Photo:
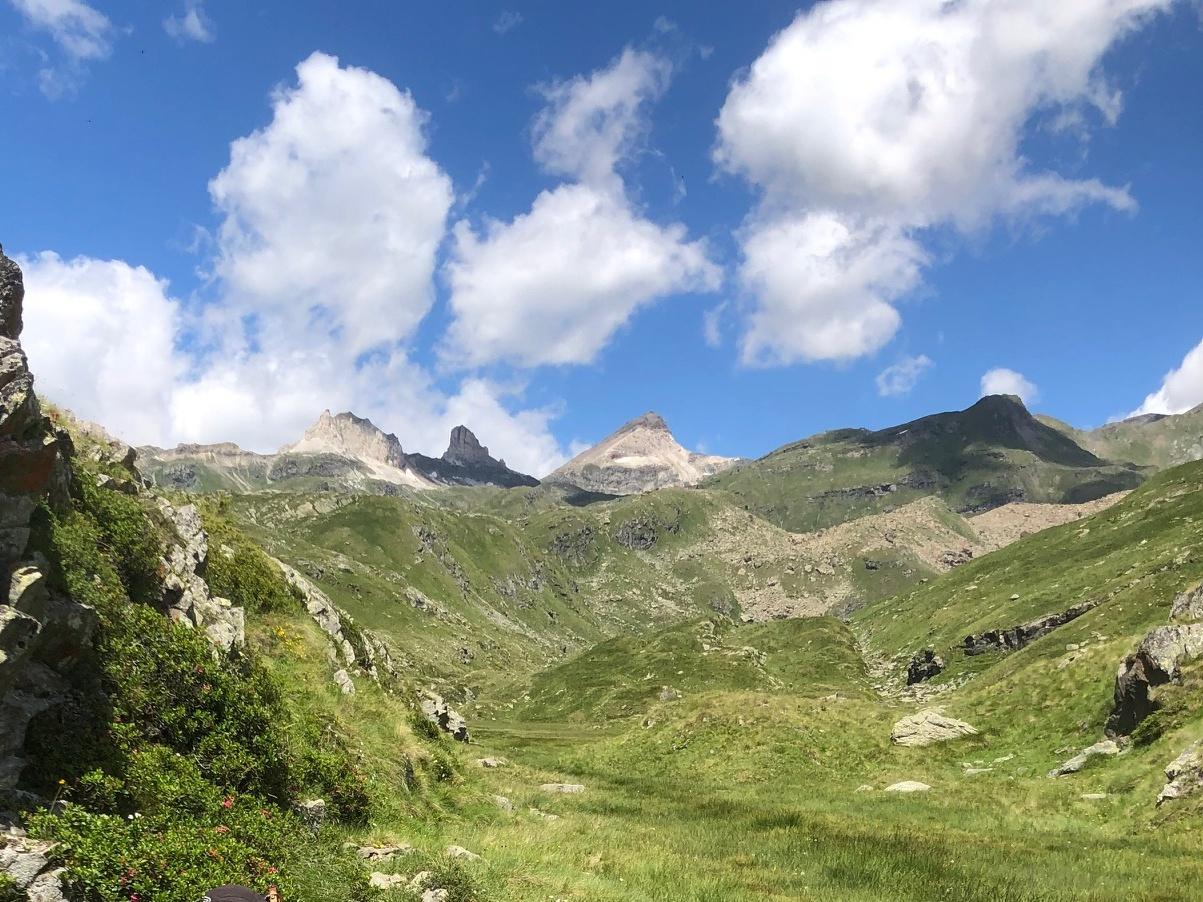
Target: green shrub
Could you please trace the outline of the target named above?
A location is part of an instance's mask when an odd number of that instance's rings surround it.
[[[16,886],[15,882],[6,874],[0,873],[0,902],[20,902],[22,895]]]
[[[250,612],[276,612],[290,610],[296,606],[298,600],[277,564],[240,532],[215,513],[212,504],[204,506],[202,511],[205,527],[209,535],[209,555],[206,580],[214,594],[226,598]]]
[[[59,843],[53,853],[57,863],[69,864],[72,887],[87,902],[195,902],[209,888],[226,883],[248,884],[262,892],[275,883],[289,902],[316,902],[330,898],[357,900],[370,898],[363,870],[333,842],[315,841],[295,816],[266,807],[251,797],[231,796],[220,798],[212,808],[192,816],[165,810],[121,816],[95,813],[70,805],[61,815],[41,814],[31,818],[34,831]],[[340,888],[336,897],[316,894],[304,876],[317,865]]]

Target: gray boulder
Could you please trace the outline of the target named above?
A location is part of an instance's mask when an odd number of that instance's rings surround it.
[[[891,739],[897,745],[913,747],[920,747],[973,735],[977,735],[977,730],[968,723],[945,716],[937,709],[929,709],[899,720],[892,728]]]
[[[907,685],[913,685],[930,679],[942,672],[946,666],[942,657],[938,656],[932,649],[926,649],[914,655],[908,665],[907,672]]]
[[[469,742],[469,733],[465,719],[457,712],[449,706],[443,697],[430,690],[419,690],[419,697],[420,710],[429,721],[458,741]]]
[[[1203,739],[1191,744],[1165,768],[1166,783],[1159,794],[1157,800],[1158,807],[1166,801],[1178,799],[1198,792],[1203,786]]]
[[[1156,700],[1154,691],[1157,687],[1178,679],[1181,666],[1203,655],[1203,622],[1156,627],[1147,634],[1135,653],[1126,657],[1119,666],[1115,680],[1113,709],[1107,720],[1105,731],[1108,736],[1126,736],[1156,708]]]
[[[1203,582],[1181,593],[1173,599],[1171,610],[1171,620],[1181,623],[1192,623],[1203,620]]]
[[[1048,773],[1050,777],[1058,777],[1073,774],[1082,770],[1089,760],[1096,757],[1110,757],[1120,754],[1121,750],[1119,746],[1114,740],[1105,739],[1092,745]]]

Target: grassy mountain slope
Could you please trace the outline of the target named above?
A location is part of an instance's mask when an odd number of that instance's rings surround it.
[[[822,528],[896,507],[935,493],[956,511],[967,513],[986,510],[1014,501],[1068,503],[1083,502],[1138,485],[1142,478],[1136,470],[1102,461],[1063,434],[1033,418],[1017,398],[990,395],[964,411],[938,414],[882,431],[838,430],[788,445],[756,461],[740,465],[706,480],[704,486],[730,492],[742,505],[788,530],[803,531]]]
[[[1107,460],[1127,462],[1162,469],[1203,458],[1203,404],[1182,414],[1169,416],[1149,415],[1136,417],[1105,425],[1092,430],[1081,430],[1048,416],[1038,417],[1043,423],[1060,431],[1082,447]]]
[[[1100,738],[1117,663],[1151,627],[1165,623],[1172,596],[1203,577],[1203,463],[1160,474],[1122,502],[1087,519],[1031,536],[895,598],[884,599],[855,614],[850,628],[828,619],[775,622],[746,627],[681,624],[639,640],[609,640],[539,674],[512,709],[482,699],[481,741],[515,763],[490,777],[519,812],[473,829],[471,837],[487,857],[519,875],[505,884],[505,898],[656,899],[738,899],[915,899],[1100,900],[1193,898],[1203,891],[1199,797],[1160,810],[1153,805],[1165,765],[1203,732],[1203,667],[1194,664],[1169,694],[1158,724],[1123,754],[1061,779],[1045,776],[1051,767]],[[966,657],[957,649],[962,636],[1064,609],[1084,597],[1099,598],[1099,607],[1015,652]],[[978,736],[916,750],[890,744],[892,722],[932,702],[976,726]],[[949,661],[934,702],[903,691],[902,668],[912,652],[929,645]],[[582,794],[560,797],[538,791],[539,783],[556,780],[584,783]],[[907,796],[881,791],[903,779],[924,781],[932,790]],[[551,824],[525,812],[528,805],[562,816]],[[730,655],[747,644],[764,658]],[[866,672],[857,645],[876,666]]]

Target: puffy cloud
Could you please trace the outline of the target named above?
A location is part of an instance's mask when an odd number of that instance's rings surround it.
[[[122,262],[79,258],[67,261],[48,251],[30,257],[17,259],[25,274],[27,297],[23,343],[41,395],[62,402],[83,418],[100,420],[113,431],[140,443],[165,441],[169,433],[172,388],[182,374],[174,343],[180,325],[178,302],[169,295],[167,283],[145,269]]]
[[[596,184],[610,184],[620,160],[630,156],[647,130],[647,105],[660,97],[667,88],[672,69],[668,60],[651,53],[627,48],[607,69],[542,87],[541,91],[548,103],[534,121],[534,157],[548,172]]]
[[[169,16],[163,20],[163,28],[169,35],[182,43],[189,40],[204,43],[209,43],[215,40],[216,35],[212,21],[205,12],[202,0],[185,0],[184,8],[180,14]]]
[[[107,16],[80,0],[10,0],[32,26],[47,32],[69,57],[78,61],[106,59],[112,48],[113,25]]]
[[[1038,400],[1039,395],[1038,387],[1021,374],[1013,370],[1005,368],[996,368],[988,371],[980,378],[981,396],[996,395],[1015,395],[1022,399],[1026,405]]]
[[[751,365],[784,364],[799,360],[850,359],[870,353],[885,344],[896,333],[901,317],[889,302],[917,285],[925,257],[920,247],[898,230],[878,222],[853,228],[832,213],[815,213],[751,223],[742,237],[744,259],[740,268],[740,280],[759,300],[749,314],[741,345],[742,361]]]
[[[1179,366],[1166,374],[1159,389],[1147,396],[1141,406],[1131,413],[1130,416],[1146,414],[1177,414],[1185,412],[1203,403],[1203,340],[1188,352]]]
[[[1114,123],[1120,108],[1120,94],[1108,86],[1099,67],[1107,48],[1174,0],[1019,0],[946,2],[942,0],[829,0],[810,7],[773,38],[762,55],[734,81],[717,120],[716,162],[725,170],[742,175],[763,192],[745,230],[745,247],[771,229],[803,241],[808,235],[793,224],[813,214],[840,222],[849,233],[865,237],[862,254],[875,256],[867,244],[883,243],[882,255],[894,258],[899,242],[919,242],[925,229],[948,225],[963,231],[982,227],[998,216],[1057,215],[1094,202],[1125,210],[1135,206],[1125,188],[1029,169],[1020,148],[1027,128],[1036,117]],[[745,280],[753,305],[744,357],[782,362],[847,357],[850,347],[867,354],[891,337],[883,309],[918,284],[923,254],[910,253],[914,266],[900,266],[892,283],[874,266],[827,288],[829,302],[816,307],[808,287],[800,284],[793,302],[767,285]],[[783,305],[793,308],[798,321],[778,339],[759,328],[761,307],[774,309],[780,322]],[[835,304],[848,307],[842,320],[851,337],[837,337],[828,312]],[[832,342],[826,351],[817,340],[798,340],[815,316],[814,328]],[[798,243],[792,252],[806,258],[814,248]]]
[[[525,366],[591,362],[635,310],[670,292],[716,288],[721,274],[707,258],[702,242],[688,242],[683,225],[662,227],[637,216],[622,199],[584,184],[571,184],[538,195],[530,211],[508,223],[488,222],[484,236],[477,236],[465,221],[456,224],[454,254],[445,269],[456,317],[448,333],[451,359],[468,366],[503,360]]]
[[[591,362],[636,310],[673,293],[715,290],[721,282],[721,270],[710,261],[703,241],[690,241],[682,224],[659,225],[642,216],[632,205],[618,170],[638,149],[647,129],[646,106],[665,91],[672,67],[655,54],[627,49],[607,69],[541,88],[548,104],[534,122],[534,157],[547,170],[574,180],[537,195],[530,210],[508,222],[487,220],[480,235],[464,220],[455,225],[452,253],[445,268],[454,318],[441,349],[448,363],[476,367],[503,360],[523,366]]]
[[[445,448],[450,428],[464,422],[511,465],[541,474],[566,459],[549,429],[555,409],[520,409],[521,393],[475,378],[446,390],[410,358],[407,340],[430,306],[434,261],[452,199],[451,181],[424,152],[424,114],[407,94],[367,70],[340,67],[332,57],[316,54],[298,66],[298,85],[276,91],[271,124],[231,145],[231,162],[209,185],[223,221],[217,233],[212,303],[191,312],[148,270],[119,261],[71,260],[46,252],[23,260],[27,284],[25,341],[41,392],[135,443],[234,441],[252,450],[269,451],[295,439],[323,408],[354,411],[397,433],[407,448],[437,455]]]
[[[386,79],[365,69],[340,66],[336,58],[317,52],[297,66],[298,85],[278,89],[273,98],[273,119],[268,126],[232,143],[230,164],[210,182],[210,195],[225,218],[217,235],[220,252],[217,269],[233,305],[249,315],[270,319],[272,335],[307,344],[319,332],[338,336],[339,344],[354,353],[407,337],[426,314],[433,300],[432,275],[454,193],[449,177],[426,155],[425,116],[411,97]]]
[[[880,396],[889,397],[905,395],[910,393],[924,373],[935,365],[930,358],[923,354],[916,356],[905,357],[897,363],[888,367],[878,374],[875,381]]]
[[[85,73],[87,63],[107,58],[111,54],[115,28],[107,16],[81,0],[11,0],[12,4],[33,28],[48,33],[61,52],[63,59],[61,64],[45,65],[38,72],[39,87],[46,97],[53,99],[72,93]],[[43,59],[49,59],[48,55],[42,53]]]

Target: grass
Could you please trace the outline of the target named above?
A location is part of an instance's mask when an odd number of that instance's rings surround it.
[[[837,430],[784,446],[756,461],[736,466],[705,481],[704,486],[731,493],[742,505],[785,529],[802,532],[829,527],[863,516],[894,509],[925,496],[938,493],[957,512],[985,510],[1013,500],[1078,503],[1138,485],[1144,477],[1135,469],[1102,461],[1075,445],[1067,436],[1031,417],[1018,402],[995,397],[983,399],[965,411],[939,414],[876,433],[861,429]]]

